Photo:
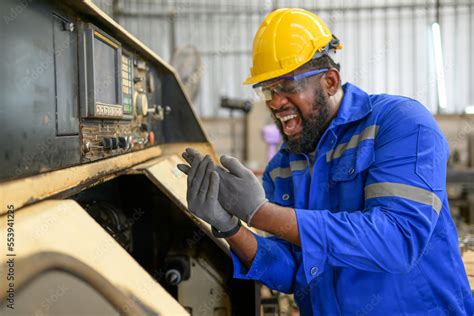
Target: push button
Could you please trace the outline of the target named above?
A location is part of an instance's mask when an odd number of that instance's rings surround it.
[[[119,136],[118,139],[118,144],[119,148],[127,149],[128,147],[128,145],[127,138],[123,136]]]
[[[104,137],[102,141],[102,144],[105,150],[111,150],[113,145],[112,143],[112,139],[108,137]]]
[[[112,137],[111,139],[112,145],[112,149],[117,149],[118,147],[118,139],[116,137]]]

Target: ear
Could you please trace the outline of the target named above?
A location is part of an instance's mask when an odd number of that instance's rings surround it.
[[[340,86],[340,74],[338,70],[334,68],[330,68],[325,74],[326,75],[322,77],[325,78],[323,85],[324,84],[325,85],[325,89],[327,92],[329,96],[334,96],[337,92]]]

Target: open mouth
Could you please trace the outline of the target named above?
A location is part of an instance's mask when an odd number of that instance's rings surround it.
[[[287,115],[281,116],[277,116],[281,123],[283,128],[283,132],[288,136],[293,136],[297,134],[301,131],[301,119],[299,115],[297,114],[289,114]]]

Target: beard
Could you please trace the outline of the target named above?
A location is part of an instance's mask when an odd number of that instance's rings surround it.
[[[329,116],[329,103],[327,98],[324,94],[322,90],[318,88],[315,92],[315,97],[312,106],[312,111],[308,118],[304,117],[300,110],[296,106],[296,110],[302,122],[302,132],[300,137],[289,139],[287,135],[283,131],[283,127],[281,121],[277,119],[273,116],[276,124],[280,132],[290,151],[298,154],[305,153],[310,153],[314,151],[325,129],[326,123]]]

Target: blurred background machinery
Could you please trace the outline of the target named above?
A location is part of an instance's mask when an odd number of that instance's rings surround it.
[[[459,234],[461,239],[474,235],[474,129],[474,115],[468,115],[436,115],[435,117],[446,137],[450,146],[450,159],[448,164],[447,179],[447,190],[451,211],[457,225]]]

